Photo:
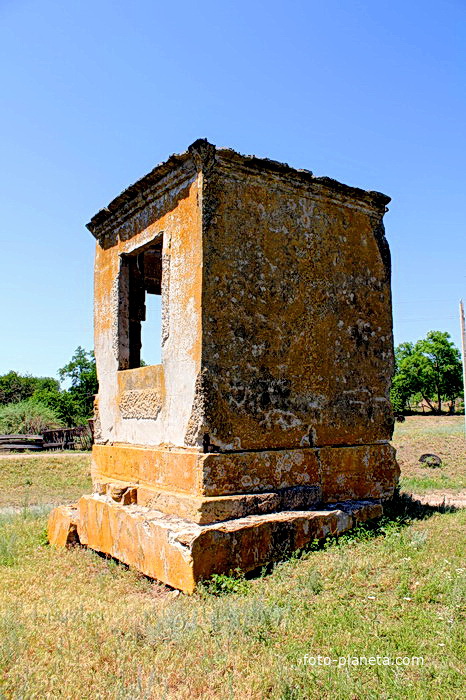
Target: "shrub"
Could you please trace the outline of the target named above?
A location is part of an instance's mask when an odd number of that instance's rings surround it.
[[[40,434],[45,430],[62,427],[62,423],[58,418],[54,411],[46,405],[36,401],[30,399],[19,402],[8,404],[4,406],[0,406],[0,434]]]

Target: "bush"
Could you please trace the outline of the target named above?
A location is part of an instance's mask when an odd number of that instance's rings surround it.
[[[62,423],[59,419],[54,411],[46,405],[36,401],[30,399],[19,402],[8,404],[4,406],[0,406],[0,434],[40,434],[45,430],[62,427]]]
[[[14,371],[11,371],[6,374],[0,376],[0,404],[5,405],[26,400],[32,396],[38,390],[59,390],[59,384],[57,380],[49,377],[34,377],[30,375],[21,375]]]
[[[394,382],[391,389],[390,394],[390,398],[392,409],[395,414],[400,414],[405,410],[408,397],[401,387]]]
[[[62,424],[68,427],[73,427],[79,425],[87,425],[87,417],[82,415],[82,407],[70,391],[60,391],[43,389],[36,391],[32,396],[31,401],[47,406]]]

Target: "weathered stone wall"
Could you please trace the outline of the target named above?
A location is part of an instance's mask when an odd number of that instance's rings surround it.
[[[201,296],[202,246],[199,201],[201,179],[191,160],[171,170],[151,189],[146,187],[139,197],[131,199],[126,208],[121,205],[113,217],[102,226],[96,248],[95,269],[95,348],[99,385],[99,443],[115,442],[154,445],[170,443],[183,445],[194,397],[196,379],[200,371],[201,347]],[[119,361],[122,344],[129,342],[122,332],[119,315],[121,255],[131,253],[163,234],[163,305],[165,312],[163,323],[162,365],[119,371]]]
[[[388,197],[360,190],[270,161],[240,156],[234,152],[199,142],[170,164],[152,184],[149,174],[110,205],[115,211],[94,217],[93,228],[99,240],[96,257],[96,357],[101,389],[99,395],[100,441],[147,445],[172,445],[203,451],[259,450],[367,444],[390,440],[393,425],[388,392],[393,368],[393,353],[389,253],[382,222]],[[155,374],[148,367],[118,372],[121,344],[126,342],[119,315],[120,256],[137,250],[163,233],[163,333],[162,364]]]
[[[393,366],[389,253],[381,222],[389,199],[380,193],[366,192],[271,161],[242,156],[200,140],[179,156],[173,156],[124,192],[93,218],[89,227],[98,240],[95,276],[95,349],[100,386],[96,409],[96,443],[93,448],[93,495],[82,497],[76,507],[59,507],[50,513],[49,541],[63,546],[78,542],[111,555],[153,577],[191,593],[200,579],[235,569],[252,570],[314,540],[344,532],[355,524],[382,515],[382,502],[392,497],[399,473],[391,444],[392,420],[388,394]],[[163,294],[162,365],[138,367],[143,301],[147,292]]]
[[[235,450],[371,443],[391,439],[392,429],[389,389],[393,367],[390,262],[382,221],[388,197],[339,185],[325,178],[312,178],[309,174],[264,167],[264,161],[245,160],[231,151],[217,151],[217,161],[205,175],[204,197],[203,278],[202,316],[203,334],[202,374],[197,383],[204,411],[198,431],[209,435],[211,449]]]

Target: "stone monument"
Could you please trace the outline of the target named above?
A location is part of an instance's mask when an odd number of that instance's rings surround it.
[[[388,397],[393,367],[390,255],[382,221],[389,198],[381,193],[361,190],[272,160],[245,156],[198,139],[182,155],[174,155],[119,195],[87,225],[97,241],[95,264],[95,352],[99,382],[92,459],[93,494],[83,496],[75,506],[61,506],[52,512],[49,522],[49,542],[64,545],[76,541],[110,555],[172,586],[191,593],[198,581],[214,573],[254,569],[312,541],[347,530],[356,522],[381,515],[384,501],[393,495],[399,472],[390,442],[394,422]],[[141,367],[141,328],[145,318],[147,295],[161,295],[161,364]]]

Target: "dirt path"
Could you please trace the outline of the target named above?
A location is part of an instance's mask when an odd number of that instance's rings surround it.
[[[455,493],[437,490],[436,490],[422,494],[411,493],[409,494],[413,500],[419,501],[422,504],[437,507],[466,508],[466,490]]]

